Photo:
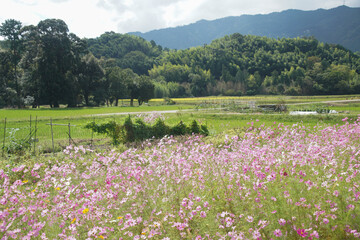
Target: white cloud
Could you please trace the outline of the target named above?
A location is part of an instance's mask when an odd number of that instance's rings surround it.
[[[81,37],[95,37],[100,35],[106,31],[113,31],[123,33],[135,31],[140,31],[144,32],[156,29],[188,24],[202,19],[206,19],[210,20],[228,16],[238,16],[244,14],[262,14],[289,9],[293,9],[314,10],[320,8],[329,9],[343,4],[343,0],[250,0],[148,0],[35,0],[2,0],[0,11],[0,22],[10,18],[22,21],[24,25],[34,24],[35,26],[38,22],[47,18],[58,18],[63,20],[68,24],[70,31]],[[360,7],[360,0],[346,0],[346,5],[353,7]]]

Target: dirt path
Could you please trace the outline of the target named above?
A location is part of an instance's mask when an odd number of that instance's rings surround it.
[[[170,110],[156,111],[152,111],[134,112],[125,112],[111,113],[99,114],[87,115],[88,117],[95,116],[104,116],[121,115],[128,115],[147,114],[152,114],[156,113],[157,114],[176,113],[189,112],[196,112],[200,111],[205,112],[203,111],[220,110],[224,108],[205,108],[203,109],[192,109],[174,110]]]

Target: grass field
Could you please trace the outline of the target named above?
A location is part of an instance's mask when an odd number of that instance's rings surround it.
[[[360,112],[359,95],[351,95],[347,96],[320,96],[304,97],[272,96],[237,97],[215,97],[174,99],[177,105],[164,105],[163,99],[154,99],[147,105],[132,107],[126,106],[128,102],[123,102],[125,106],[117,107],[76,108],[70,109],[66,108],[52,109],[44,107],[39,109],[0,109],[0,136],[1,144],[8,143],[13,139],[26,139],[32,131],[34,137],[35,123],[37,128],[36,135],[38,151],[49,151],[52,139],[50,121],[54,124],[63,124],[64,126],[57,125],[53,127],[53,137],[58,150],[65,146],[69,143],[69,127],[64,125],[71,124],[70,131],[71,138],[77,141],[83,141],[87,145],[92,140],[104,140],[104,135],[93,134],[91,130],[83,128],[89,122],[103,123],[113,120],[122,123],[127,114],[137,115],[142,112],[161,112],[170,126],[182,121],[188,125],[193,119],[207,125],[212,136],[233,129],[247,128],[252,122],[255,126],[260,122],[266,126],[272,126],[275,122],[290,125],[300,122],[310,126],[322,124],[334,124],[341,123],[341,119],[347,117],[355,119]],[[291,116],[286,113],[271,113],[248,109],[249,101],[258,104],[286,104],[289,111],[296,110],[313,110],[319,108],[335,109],[339,114],[325,114],[309,116]],[[6,119],[6,134],[4,138],[5,117]],[[244,112],[242,108],[247,108]],[[105,143],[100,141],[100,145]]]

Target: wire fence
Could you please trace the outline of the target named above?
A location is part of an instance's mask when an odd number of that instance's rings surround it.
[[[69,120],[53,120],[52,118],[46,119],[40,119],[30,116],[28,121],[10,121],[5,118],[0,121],[0,126],[1,156],[4,157],[10,153],[29,151],[34,154],[59,151],[69,145],[93,145],[96,141],[107,139],[102,135],[95,134],[91,129],[84,128],[85,123],[79,124],[73,123]],[[88,122],[97,120],[93,119],[88,119]]]

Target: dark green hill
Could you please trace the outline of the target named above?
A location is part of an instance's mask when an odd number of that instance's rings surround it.
[[[195,46],[200,46],[211,43],[212,40],[234,33],[239,33],[243,35],[251,35],[264,36],[274,38],[283,38],[306,37],[313,36],[321,42],[339,44],[353,51],[360,51],[360,8],[352,8],[345,6],[341,6],[336,8],[327,10],[321,9],[312,11],[290,10],[263,15],[244,15],[236,17],[228,17],[212,21],[202,20],[192,24],[184,26],[151,31],[146,33],[135,32],[130,34],[136,35],[148,40],[153,40],[161,46],[173,49],[184,49]]]

